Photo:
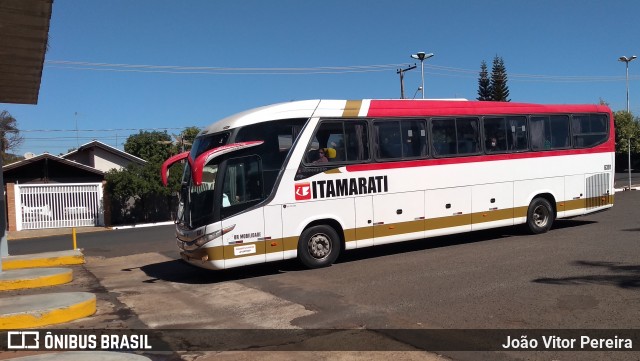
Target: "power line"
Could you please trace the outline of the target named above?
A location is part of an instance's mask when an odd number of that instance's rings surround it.
[[[48,67],[75,70],[102,71],[152,73],[227,75],[297,75],[358,73],[381,72],[395,70],[399,67],[408,66],[408,63],[396,64],[337,66],[303,67],[222,67],[200,66],[155,65],[143,64],[105,63],[56,60],[48,60],[44,62]],[[563,75],[552,75],[508,73],[509,80],[540,82],[616,82],[625,80],[625,76]],[[425,68],[433,70],[428,73],[435,76],[452,77],[477,78],[478,70],[425,64]],[[631,80],[639,80],[640,76],[632,76]]]
[[[40,129],[25,129],[17,130],[20,132],[82,132],[103,132],[126,131],[151,131],[174,130],[182,130],[188,127],[168,127],[164,128],[123,128],[101,129]]]
[[[296,67],[266,68],[268,67],[248,67],[244,68],[234,67],[183,66],[167,65],[156,65],[136,64],[102,63],[85,62],[58,60],[45,61],[46,66],[52,68],[56,68],[78,70],[101,71],[148,73],[157,73],[180,74],[239,75],[296,75],[329,74],[362,73],[387,71],[407,64],[358,65],[352,66]]]

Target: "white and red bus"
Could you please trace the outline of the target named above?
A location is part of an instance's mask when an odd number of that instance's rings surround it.
[[[344,250],[410,240],[428,241],[429,237],[523,224],[534,234],[549,231],[555,219],[578,216],[607,209],[613,206],[614,122],[610,108],[600,105],[543,105],[503,102],[411,100],[309,100],[271,105],[246,111],[215,122],[202,131],[195,140],[191,151],[173,157],[164,163],[162,174],[165,182],[170,164],[186,159],[176,226],[178,247],[184,260],[204,268],[219,269],[293,258],[312,268],[331,265]]]

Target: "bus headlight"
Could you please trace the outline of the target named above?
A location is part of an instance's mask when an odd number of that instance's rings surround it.
[[[205,244],[218,238],[227,233],[231,231],[235,228],[235,224],[230,226],[229,226],[219,230],[212,232],[190,242],[178,241],[183,244],[178,246],[184,250],[191,251],[197,249],[201,247]]]

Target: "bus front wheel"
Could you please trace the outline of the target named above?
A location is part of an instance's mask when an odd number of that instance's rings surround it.
[[[536,234],[540,234],[549,231],[554,221],[555,215],[553,208],[547,199],[539,197],[534,199],[529,206],[527,216],[527,225],[531,233]]]
[[[317,225],[306,229],[300,236],[298,244],[298,258],[302,264],[309,268],[319,268],[328,266],[334,263],[340,252],[340,239],[334,228],[326,225]]]

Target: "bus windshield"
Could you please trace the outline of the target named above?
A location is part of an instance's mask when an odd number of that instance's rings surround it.
[[[190,228],[198,227],[208,223],[213,215],[215,202],[214,201],[215,182],[218,169],[217,159],[214,159],[204,166],[202,172],[202,183],[196,187],[192,178],[192,166],[189,161],[186,164],[181,186],[180,197],[177,216],[177,223],[181,224]],[[194,160],[203,153],[207,151],[227,144],[229,137],[229,133],[225,132],[196,138],[191,149],[190,158]]]

